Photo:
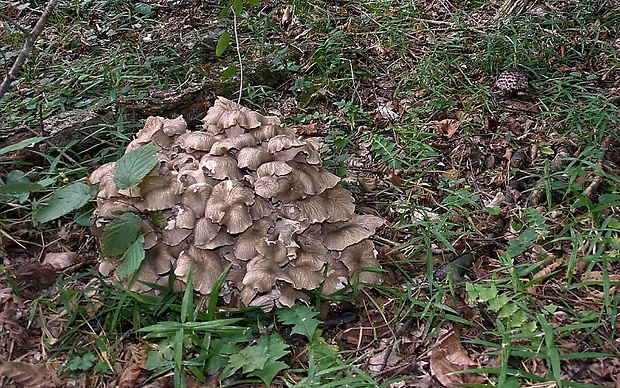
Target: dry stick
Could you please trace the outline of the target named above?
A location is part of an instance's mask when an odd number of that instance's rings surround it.
[[[243,68],[242,59],[240,51],[240,47],[238,35],[238,28],[237,24],[236,13],[234,9],[232,9],[233,18],[234,32],[236,51],[238,57],[239,63],[240,78],[239,85],[239,93],[237,103],[240,104],[241,102],[243,86]]]
[[[12,82],[16,79],[21,67],[34,47],[34,43],[42,31],[45,24],[52,13],[59,0],[50,0],[47,5],[41,16],[37,22],[31,33],[25,34],[25,41],[22,50],[11,68],[7,73],[0,87],[0,100],[8,90]]]

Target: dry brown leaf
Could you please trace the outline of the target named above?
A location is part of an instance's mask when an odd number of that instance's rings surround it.
[[[457,131],[461,124],[461,121],[453,119],[445,119],[435,123],[438,131],[444,135],[448,138],[452,138],[452,137]]]
[[[460,342],[460,335],[458,330],[454,328],[438,339],[431,352],[430,359],[430,364],[431,374],[445,387],[452,388],[456,388],[458,384],[466,383],[473,375],[460,374],[455,372],[466,370],[477,365],[469,356],[465,351]]]
[[[581,277],[581,282],[595,282],[600,283],[599,286],[602,286],[603,279],[603,275],[602,271],[591,271],[588,273],[584,273]],[[596,290],[594,287],[588,287],[592,296],[596,298],[601,298],[601,299],[605,297],[604,292]],[[609,274],[608,277],[610,283],[615,283],[620,282],[620,275],[616,274]],[[609,288],[609,294],[611,295],[615,294],[616,288],[614,285]]]
[[[31,364],[26,362],[10,361],[0,363],[0,374],[11,379],[16,383],[24,387],[32,387],[49,388],[61,386],[61,383],[54,370],[53,370],[44,364]]]
[[[50,265],[55,271],[61,271],[75,264],[76,252],[58,252],[56,253],[46,253],[43,262],[43,266]]]
[[[532,281],[538,279],[538,278],[542,278],[547,276],[554,271],[564,263],[561,261],[557,261],[551,263],[535,274],[534,275]],[[528,292],[532,293],[536,293],[537,288],[541,286],[541,284],[537,283],[536,283],[529,287]]]
[[[290,129],[296,133],[297,135],[304,136],[313,136],[317,135],[317,133],[316,124],[312,123],[310,124],[300,124],[291,126]]]
[[[43,264],[39,262],[31,262],[25,264],[16,271],[15,279],[21,287],[30,288],[34,290],[42,290],[54,284],[58,274],[49,264]]]
[[[397,102],[393,101],[390,101],[378,106],[376,110],[380,117],[386,120],[391,121],[397,120],[400,116],[397,111],[399,106]]]
[[[141,376],[144,369],[147,361],[143,360],[138,363],[133,363],[123,370],[118,383],[119,388],[128,388],[135,387],[138,380]]]

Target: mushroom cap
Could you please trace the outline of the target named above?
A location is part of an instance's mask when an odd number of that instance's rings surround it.
[[[316,140],[301,138],[282,126],[278,118],[263,116],[224,98],[219,97],[204,119],[204,132],[189,132],[183,119],[149,118],[125,151],[153,142],[159,147],[156,156],[159,162],[134,190],[119,190],[114,183],[115,163],[108,163],[94,171],[89,178],[99,187],[94,232],[101,234],[109,222],[125,212],[139,213],[143,221],[141,232],[146,252],[140,284],[133,288],[140,292],[155,292],[144,282],[167,286],[171,275],[178,277],[172,286],[179,291],[185,288],[192,267],[194,290],[210,295],[217,280],[229,264],[231,269],[219,291],[225,302],[235,306],[260,306],[267,309],[277,306],[291,306],[298,300],[309,302],[305,291],[318,290],[325,294],[337,292],[352,283],[353,276],[362,283],[379,283],[381,274],[363,269],[378,267],[373,244],[368,239],[384,221],[376,217],[355,215],[354,196],[339,183],[339,178],[322,167]],[[118,260],[102,258],[101,272],[117,274]]]
[[[500,73],[495,81],[494,87],[500,90],[507,92],[511,92],[525,91],[529,86],[529,82],[532,76],[527,72],[518,68],[511,68],[505,70]]]
[[[326,223],[322,225],[322,231],[323,241],[326,247],[330,250],[341,251],[350,246],[358,243],[374,234],[376,228],[380,227],[385,222],[377,217],[369,215],[355,215],[350,221],[330,223]]]
[[[263,116],[245,107],[241,106],[234,102],[226,99],[222,97],[218,97],[213,106],[208,110],[207,115],[203,120],[203,123],[207,126],[211,126],[216,128],[222,130],[238,125],[246,129],[251,129],[259,127],[264,120]]]
[[[216,185],[213,189],[210,196],[207,201],[205,209],[205,216],[209,218],[216,223],[225,226],[228,232],[232,234],[237,234],[242,232],[249,228],[252,223],[252,218],[249,211],[249,205],[254,204],[254,193],[249,189],[242,186],[240,182],[231,180],[225,180]]]

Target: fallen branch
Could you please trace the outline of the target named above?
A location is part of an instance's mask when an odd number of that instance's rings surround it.
[[[25,39],[23,47],[19,55],[11,68],[7,73],[0,87],[0,100],[8,90],[13,81],[16,79],[21,67],[34,47],[34,43],[42,31],[45,24],[52,13],[59,0],[50,0],[38,21],[32,31],[32,32],[25,34]]]

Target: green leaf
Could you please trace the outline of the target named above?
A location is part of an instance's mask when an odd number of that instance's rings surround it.
[[[135,242],[127,249],[121,258],[123,262],[118,268],[118,275],[121,280],[134,273],[140,266],[145,257],[144,242],[144,235],[139,235]]]
[[[263,336],[258,339],[256,346],[263,349],[269,357],[262,367],[251,371],[252,372],[244,370],[250,376],[255,376],[260,378],[264,382],[267,387],[270,387],[273,379],[281,370],[288,368],[288,365],[278,359],[288,354],[288,346],[280,336],[278,333],[273,333],[268,336]]]
[[[125,213],[115,219],[106,226],[101,237],[101,243],[102,247],[101,254],[104,257],[117,257],[123,255],[137,239],[142,225],[142,220],[136,215],[132,213]]]
[[[244,373],[252,372],[252,371],[263,368],[269,357],[267,354],[266,349],[256,346],[251,346],[243,349],[238,353],[230,356],[228,365],[223,369],[219,379],[224,379],[233,375],[237,370],[242,369]]]
[[[233,0],[233,6],[232,4],[233,12],[235,12],[235,15],[240,16],[243,9],[243,4],[242,0]]]
[[[256,6],[256,7],[260,6],[260,0],[247,0],[249,4],[253,5],[251,6]]]
[[[16,182],[12,183],[8,183],[4,185],[0,185],[0,194],[19,194],[28,193],[39,190],[43,189],[43,186],[36,183],[28,182]]]
[[[279,319],[284,323],[289,325],[293,325],[292,332],[305,336],[308,340],[312,340],[314,333],[320,322],[316,317],[318,313],[309,307],[302,305],[296,305],[288,309],[280,309],[276,312]]]
[[[6,184],[0,180],[0,194],[5,194],[9,193],[14,194],[23,194],[38,190],[43,189],[42,185],[36,183],[32,183],[28,177],[20,170],[12,170],[6,177]]]
[[[490,299],[488,308],[493,311],[498,311],[500,310],[506,305],[510,302],[510,298],[505,294],[502,294],[491,300]]]
[[[231,38],[230,32],[226,31],[219,37],[216,47],[216,51],[215,52],[217,56],[221,56],[225,50],[228,46],[230,41],[230,36]]]
[[[281,361],[270,361],[265,364],[262,369],[256,370],[248,374],[250,376],[255,376],[260,378],[264,382],[266,387],[270,387],[273,379],[279,372],[289,367],[287,364]]]
[[[27,139],[21,141],[17,143],[0,149],[0,155],[7,154],[7,153],[23,149],[29,146],[40,142],[48,138],[46,137],[35,137]]]
[[[159,148],[151,143],[131,151],[116,162],[115,169],[115,173],[113,179],[117,187],[121,189],[128,189],[137,187],[143,179],[158,163],[158,159],[155,155]]]
[[[506,252],[507,255],[511,257],[515,257],[521,254],[531,246],[536,239],[537,235],[536,231],[532,229],[527,229],[521,233],[518,238],[509,241],[509,247]]]
[[[85,205],[93,196],[91,192],[91,187],[82,182],[77,182],[55,191],[46,202],[47,206],[40,207],[34,210],[32,218],[34,222],[47,222],[53,220],[62,216]]]
[[[222,81],[225,81],[232,76],[237,73],[237,69],[238,70],[236,65],[230,65],[229,67],[224,70],[221,74]]]
[[[240,352],[230,356],[228,365],[224,368],[220,376],[220,380],[224,379],[232,375],[241,368],[244,373],[258,377],[269,387],[274,376],[281,370],[289,366],[277,360],[288,354],[288,346],[277,332],[273,334],[260,336],[255,345],[244,348]]]
[[[70,361],[68,365],[69,369],[73,371],[85,371],[91,368],[96,360],[96,357],[91,353],[87,353],[81,356],[73,356]]]

